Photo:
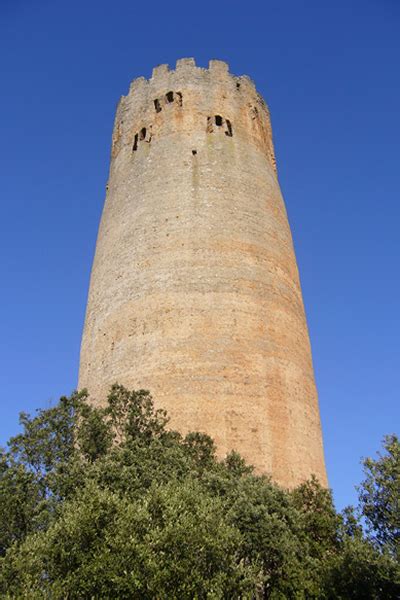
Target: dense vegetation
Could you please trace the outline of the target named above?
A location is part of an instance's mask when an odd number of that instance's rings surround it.
[[[22,433],[12,439],[0,457],[0,595],[7,599],[236,599],[386,599],[400,598],[399,538],[400,524],[399,488],[400,476],[400,442],[394,435],[385,439],[383,456],[365,461],[365,480],[360,489],[360,506],[337,515],[329,492],[312,479],[291,492],[279,488],[266,477],[257,477],[235,452],[222,462],[216,461],[213,440],[196,432],[183,437],[168,429],[166,412],[155,410],[148,391],[131,392],[115,384],[103,410],[88,405],[86,393],[75,394],[35,416],[21,415]]]

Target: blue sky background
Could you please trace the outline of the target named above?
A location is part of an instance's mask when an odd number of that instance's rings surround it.
[[[116,103],[134,77],[151,75],[152,66],[192,55],[200,66],[207,66],[209,58],[227,59],[234,74],[251,76],[270,106],[281,186],[287,205],[295,243],[311,337],[323,425],[329,479],[339,508],[355,500],[354,485],[361,481],[360,457],[375,454],[385,433],[399,432],[399,258],[400,178],[399,155],[400,129],[400,3],[396,0],[307,0],[202,1],[156,0],[147,3],[124,0],[0,0],[0,109],[1,215],[0,224],[1,298],[0,387],[1,393],[0,444],[17,431],[18,412],[47,406],[76,386],[80,340],[91,265],[108,172],[111,134]]]

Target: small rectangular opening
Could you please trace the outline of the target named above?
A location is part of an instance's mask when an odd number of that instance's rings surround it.
[[[145,140],[146,136],[146,129],[145,127],[140,130],[140,138],[138,139],[142,140],[140,141]]]
[[[231,122],[227,119],[226,118],[227,131],[225,131],[225,134],[230,137],[232,137],[233,133],[232,132],[232,127]]]
[[[138,134],[136,134],[134,138],[134,142],[133,144],[132,151],[136,151],[137,150],[138,142]]]
[[[161,112],[162,109],[160,103],[159,99],[155,99],[154,102],[155,109],[157,113]]]
[[[221,116],[220,115],[216,115],[215,118],[215,124],[218,126],[222,126],[223,122],[223,120]]]
[[[166,95],[166,98],[168,103],[172,103],[174,100],[174,95],[173,91],[169,91]]]

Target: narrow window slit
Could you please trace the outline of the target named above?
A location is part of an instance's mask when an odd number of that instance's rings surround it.
[[[140,130],[140,135],[139,137],[141,141],[144,140],[145,140],[146,136],[146,129],[145,127]]]
[[[216,115],[215,118],[215,124],[218,126],[222,126],[223,122],[223,120],[221,116],[220,115]]]
[[[230,137],[233,135],[231,122],[227,119],[226,118],[227,131],[225,131],[225,134]]]
[[[168,103],[172,103],[174,100],[174,95],[173,91],[169,91],[166,95],[166,98]]]
[[[133,144],[132,151],[136,151],[138,146],[138,134],[136,134],[134,138],[134,142]]]
[[[162,109],[160,103],[159,99],[155,99],[154,102],[155,109],[157,113],[161,112]]]

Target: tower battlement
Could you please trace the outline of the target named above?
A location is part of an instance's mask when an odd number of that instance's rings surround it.
[[[114,159],[123,147],[128,154],[130,148],[137,152],[142,142],[153,144],[164,135],[170,135],[171,129],[206,135],[221,127],[223,132],[229,137],[236,135],[244,139],[250,139],[262,149],[268,157],[273,170],[276,171],[276,166],[269,112],[266,103],[257,91],[253,82],[246,76],[237,77],[229,73],[228,63],[218,60],[210,60],[208,69],[196,66],[194,59],[186,58],[177,61],[175,70],[170,70],[168,65],[164,64],[154,68],[151,79],[140,77],[132,82],[128,95],[122,97],[117,112],[114,129],[112,153]]]
[[[322,483],[326,481],[318,407],[309,340],[296,261],[287,217],[276,174],[269,110],[249,78],[230,75],[227,63],[211,60],[208,69],[197,67],[193,59],[180,59],[173,71],[166,65],[156,66],[150,79],[136,78],[118,106],[113,134],[110,174],[94,259],[81,352],[79,387],[87,387],[94,403],[103,403],[109,388],[116,381],[128,387],[150,389],[157,405],[168,410],[172,426],[184,434],[194,430],[206,432],[215,439],[220,457],[235,449],[261,473],[270,473],[276,481],[291,488],[315,473]]]
[[[210,60],[207,68],[197,66],[194,58],[177,59],[175,69],[170,69],[169,64],[161,64],[153,68],[152,76],[149,80],[143,77],[134,78],[130,86],[129,94],[141,90],[147,85],[162,83],[171,78],[181,79],[179,78],[204,79],[216,78],[219,82],[223,79],[230,82],[234,85],[244,86],[249,91],[257,94],[255,85],[251,79],[246,75],[240,76],[236,76],[230,73],[228,63],[223,61],[214,59]]]

